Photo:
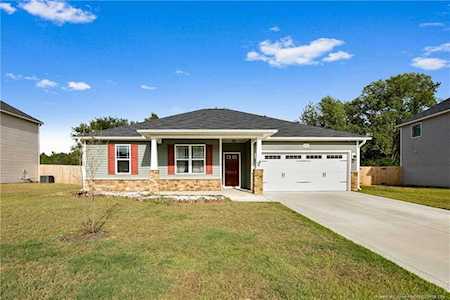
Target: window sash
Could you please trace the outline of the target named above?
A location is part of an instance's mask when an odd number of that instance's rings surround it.
[[[116,152],[115,159],[115,173],[118,174],[130,175],[131,173],[131,145],[129,144],[116,144],[115,147],[115,154]],[[124,161],[128,162],[128,172],[119,172],[119,161]],[[119,157],[118,152],[119,148],[124,148],[122,147],[126,147],[128,152],[128,157]]]
[[[421,124],[416,124],[411,127],[411,135],[413,138],[417,137],[421,137],[422,133],[422,128]]]
[[[204,144],[182,144],[178,145],[175,145],[175,174],[180,175],[188,174],[192,174],[199,175],[206,174],[206,145]],[[193,161],[203,161],[203,171],[201,172],[194,172]],[[187,158],[183,157],[179,158],[178,155],[178,147],[187,147],[188,149],[188,156]],[[178,162],[182,162],[180,161],[187,161],[188,165],[188,171],[186,172],[179,172],[178,166]],[[202,147],[203,149],[203,157],[193,157],[193,147]]]

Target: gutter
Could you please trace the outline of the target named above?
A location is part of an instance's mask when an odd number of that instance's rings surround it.
[[[16,117],[39,125],[40,126],[44,124],[42,121],[36,119],[32,119],[21,115],[17,114],[4,110],[1,109],[0,112]]]
[[[442,111],[429,115],[416,119],[402,123],[396,126],[397,127],[399,128],[407,125],[419,122],[426,119],[434,117],[450,112],[450,109],[447,109]]]

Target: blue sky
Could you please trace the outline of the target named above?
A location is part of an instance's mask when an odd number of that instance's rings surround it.
[[[315,2],[287,3],[187,3],[55,1],[32,0],[21,2],[1,2],[1,98],[11,104],[44,121],[41,131],[41,151],[67,151],[72,143],[70,136],[71,127],[95,117],[110,115],[135,120],[142,120],[153,111],[163,116],[205,107],[225,107],[293,120],[297,118],[306,104],[329,94],[343,100],[350,100],[359,95],[362,87],[372,81],[405,72],[424,72],[442,84],[437,95],[442,98],[450,97],[450,6],[448,2],[392,3],[319,3]]]

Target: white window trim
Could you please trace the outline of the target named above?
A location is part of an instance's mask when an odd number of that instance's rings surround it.
[[[115,159],[115,174],[118,175],[131,175],[131,144],[115,144],[115,153],[114,151]],[[117,148],[122,146],[124,146],[128,147],[128,151],[129,155],[128,159],[126,158],[118,158],[117,155]],[[128,172],[119,172],[118,169],[118,162],[120,161],[128,161],[129,163],[129,165]]]
[[[174,156],[175,164],[175,174],[178,175],[205,175],[206,173],[206,145],[204,144],[175,144],[174,146],[175,158]],[[187,146],[189,150],[188,151],[188,158],[186,159],[182,158],[178,159],[177,156],[177,147],[181,147],[183,146]],[[195,161],[201,161],[202,159],[204,163],[203,166],[203,172],[199,173],[193,173],[192,170],[192,162]],[[192,147],[197,147],[195,146],[199,146],[203,147],[203,158],[192,158]],[[177,165],[178,160],[181,160],[188,161],[188,171],[187,173],[183,172],[178,172],[178,168]]]
[[[410,133],[411,138],[415,139],[418,138],[422,137],[422,131],[423,127],[422,126],[422,122],[420,122],[418,123],[412,124],[411,127],[411,135]],[[420,135],[416,136],[413,136],[413,128],[416,126],[419,125],[420,127]]]

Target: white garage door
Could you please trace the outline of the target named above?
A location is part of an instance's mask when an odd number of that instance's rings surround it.
[[[298,153],[294,154],[276,153],[265,153],[261,165],[264,170],[264,191],[343,191],[347,190],[348,163],[348,154],[344,153]]]

